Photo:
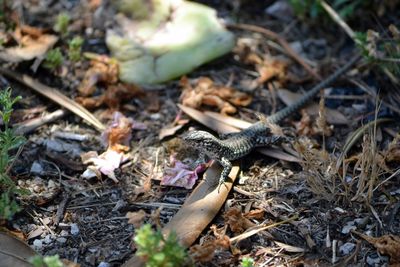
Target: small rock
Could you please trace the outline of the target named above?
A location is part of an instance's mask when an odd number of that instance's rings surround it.
[[[53,188],[57,188],[58,186],[53,180],[49,180],[48,183],[48,185],[49,189]]]
[[[343,255],[347,255],[351,253],[354,249],[356,245],[354,243],[350,243],[348,242],[339,247],[340,254],[341,252]]]
[[[150,117],[152,120],[159,120],[161,118],[161,114],[159,113],[153,113],[155,114],[151,114]]]
[[[60,237],[56,239],[57,242],[61,244],[62,244],[66,243],[67,239],[63,237]]]
[[[381,266],[381,262],[380,258],[375,255],[376,257],[370,255],[369,257],[368,255],[366,261],[369,266]]]
[[[43,246],[43,244],[41,240],[40,239],[36,239],[35,241],[34,239],[33,246],[35,250],[42,250]]]
[[[64,237],[69,235],[69,232],[65,230],[61,230],[60,234],[58,235]]]
[[[70,231],[72,235],[78,235],[79,233],[79,228],[77,224],[76,223],[72,223],[71,226],[71,227]]]
[[[109,263],[105,262],[99,262],[101,263],[97,266],[100,267],[109,267],[110,266]]]
[[[44,170],[42,166],[39,162],[40,161],[34,161],[31,167],[30,172],[33,174],[40,175],[44,173]]]
[[[52,237],[49,233],[49,235],[46,235],[44,239],[43,238],[43,242],[46,244],[48,244],[52,243],[53,239],[52,241]]]
[[[354,225],[354,221],[349,221],[351,222],[347,222],[347,224],[343,227],[341,232],[342,234],[346,234],[350,233],[351,230],[354,230],[358,228]]]

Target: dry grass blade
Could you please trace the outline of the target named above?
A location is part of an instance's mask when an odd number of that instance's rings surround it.
[[[325,10],[338,25],[342,27],[342,28],[350,38],[352,38],[355,43],[358,43],[357,39],[355,38],[355,34],[354,32],[349,26],[340,16],[337,12],[333,9],[323,0],[321,0],[320,3],[321,5]]]
[[[296,215],[283,221],[267,225],[262,225],[256,226],[237,236],[232,238],[230,238],[230,242],[233,244],[252,236],[262,231],[279,226],[279,225],[291,222],[297,219],[298,219],[298,215]]]
[[[301,139],[293,145],[297,152],[302,156],[303,160],[301,164],[304,170],[301,174],[302,179],[305,179],[310,190],[319,198],[329,201],[334,201],[340,189],[337,185],[337,179],[338,177],[337,172],[334,167],[336,161],[334,155],[327,153],[327,151],[314,148],[310,141],[306,139]]]
[[[67,97],[57,90],[41,83],[27,75],[22,75],[0,67],[0,73],[1,73],[27,86],[37,92],[50,99],[74,113],[80,117],[100,131],[104,130],[105,126],[90,112],[86,109],[74,101]]]
[[[342,152],[338,159],[336,166],[336,169],[339,169],[342,163],[344,158],[347,154],[347,153],[353,146],[362,136],[364,133],[376,124],[377,125],[388,122],[392,121],[392,119],[383,118],[381,119],[377,119],[376,121],[372,121],[363,126],[352,133],[347,139]]]
[[[303,248],[299,247],[297,247],[280,242],[276,241],[274,241],[275,244],[281,248],[288,252],[297,253],[302,253],[307,251]]]

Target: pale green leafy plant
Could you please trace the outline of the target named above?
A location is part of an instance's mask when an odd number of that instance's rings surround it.
[[[0,117],[3,122],[3,129],[0,128],[0,187],[1,191],[0,200],[0,219],[10,219],[14,214],[20,210],[20,208],[14,198],[15,194],[21,194],[25,193],[17,189],[15,184],[8,174],[8,169],[14,158],[13,154],[11,152],[22,145],[26,140],[22,137],[16,135],[9,125],[11,116],[13,109],[13,105],[22,98],[20,97],[11,98],[11,88],[0,90]]]
[[[146,224],[137,230],[134,240],[137,247],[136,255],[143,259],[146,267],[175,267],[184,266],[185,261],[187,258],[187,254],[185,250],[179,243],[176,234],[170,233],[166,239],[159,230],[153,231],[150,224]]]

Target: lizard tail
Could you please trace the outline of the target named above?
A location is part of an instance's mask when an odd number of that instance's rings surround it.
[[[331,75],[319,83],[302,96],[299,100],[292,105],[285,108],[272,115],[267,118],[268,122],[276,124],[280,122],[301,108],[315,96],[319,91],[327,86],[331,83],[341,75],[351,68],[362,56],[358,55],[354,57],[347,63]]]

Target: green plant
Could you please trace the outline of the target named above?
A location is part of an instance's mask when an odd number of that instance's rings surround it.
[[[367,32],[357,32],[355,36],[356,38],[356,42],[364,57],[369,63],[378,63],[378,65],[384,72],[390,76],[397,77],[400,73],[399,59],[400,57],[400,34],[398,30],[394,25],[390,25],[388,32],[392,35],[385,34],[385,36],[381,36],[381,34],[372,30],[368,30]],[[393,72],[393,76],[389,74]]]
[[[136,255],[140,257],[145,261],[146,267],[168,267],[183,266],[187,255],[185,250],[178,242],[176,234],[174,233],[169,234],[165,239],[160,230],[153,231],[150,224],[145,224],[140,228],[136,230],[136,235],[134,239],[137,247]]]
[[[293,9],[296,15],[303,19],[307,17],[309,17],[313,19],[317,17],[322,11],[323,9],[319,2],[320,1],[310,0],[289,0],[289,2]]]
[[[31,264],[35,267],[62,267],[64,266],[59,257],[59,255],[47,256],[45,256],[43,257],[38,255],[33,257],[29,260]]]
[[[81,56],[81,51],[82,45],[84,40],[81,37],[77,36],[79,37],[74,37],[69,43],[68,56],[70,60],[75,62],[80,60]]]
[[[254,259],[245,257],[243,259],[242,257],[241,267],[253,267],[254,265]]]
[[[296,15],[303,19],[308,18],[315,19],[320,18],[324,14],[324,10],[319,0],[288,0],[293,9]],[[354,0],[334,0],[330,2],[331,7],[344,19],[352,16],[355,10],[363,5],[368,4],[372,1]]]
[[[8,168],[14,159],[14,157],[10,154],[12,150],[17,148],[23,144],[25,140],[23,137],[15,135],[14,131],[9,127],[10,119],[13,109],[13,105],[22,97],[11,98],[11,89],[7,87],[7,89],[0,91],[0,117],[3,121],[4,127],[0,132],[0,187],[2,192],[0,198],[0,219],[10,219],[14,214],[20,210],[20,208],[13,197],[16,194],[22,194],[23,192],[17,189],[15,184],[8,174]]]
[[[70,22],[70,16],[68,15],[69,14],[64,12],[62,13],[61,13],[57,16],[56,21],[54,27],[53,26],[54,31],[58,32],[62,35],[66,35],[68,31],[68,27]]]
[[[59,48],[54,48],[56,49],[51,49],[46,55],[46,57],[43,64],[44,67],[52,70],[58,68],[62,64],[64,59],[61,52]]]

